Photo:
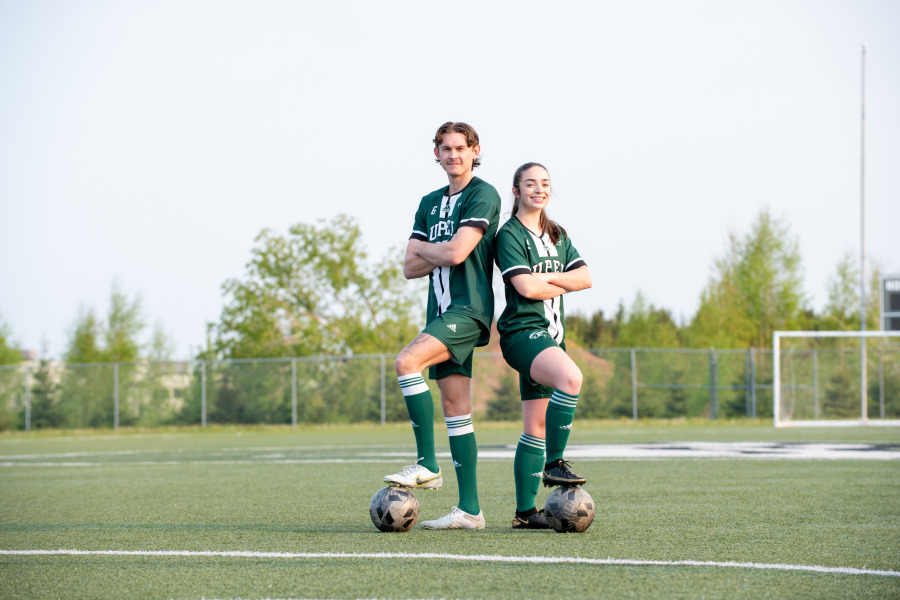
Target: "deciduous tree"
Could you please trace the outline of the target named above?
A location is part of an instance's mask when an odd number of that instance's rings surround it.
[[[355,353],[392,352],[399,350],[417,331],[412,314],[415,304],[401,270],[402,253],[398,250],[373,265],[361,244],[361,230],[350,216],[340,215],[328,222],[320,221],[315,225],[300,223],[293,225],[284,236],[266,228],[258,235],[243,279],[228,279],[222,287],[229,297],[217,327],[216,349],[221,356],[228,358],[268,357]]]

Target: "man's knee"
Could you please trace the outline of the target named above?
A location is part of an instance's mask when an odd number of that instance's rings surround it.
[[[405,350],[402,350],[395,360],[394,366],[397,375],[400,376],[412,374],[420,371],[415,370],[415,361],[411,355]]]

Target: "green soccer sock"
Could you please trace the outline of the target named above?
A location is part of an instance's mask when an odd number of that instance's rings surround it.
[[[514,475],[516,494],[516,511],[522,513],[535,507],[535,500],[542,481],[541,477],[544,466],[545,440],[523,433],[518,443],[514,459]]]
[[[438,467],[435,452],[434,419],[434,405],[431,392],[421,374],[398,375],[398,381],[405,400],[408,412],[413,428],[417,449],[417,462],[434,473],[438,472]]]
[[[551,396],[546,413],[546,463],[550,463],[563,458],[574,418],[578,395],[569,395],[555,388]]]
[[[459,498],[458,509],[475,516],[481,511],[478,497],[477,478],[477,460],[478,452],[471,414],[462,416],[446,418],[450,447],[458,482],[459,492]]]

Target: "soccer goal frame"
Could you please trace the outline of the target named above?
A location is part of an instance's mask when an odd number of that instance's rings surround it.
[[[869,419],[868,411],[867,340],[873,338],[884,339],[895,338],[900,342],[900,331],[774,331],[773,336],[773,410],[775,427],[818,427],[841,426],[900,426],[900,419]],[[860,340],[860,395],[859,399],[860,419],[795,419],[786,417],[783,405],[781,360],[782,356],[781,342],[783,338],[847,338]]]

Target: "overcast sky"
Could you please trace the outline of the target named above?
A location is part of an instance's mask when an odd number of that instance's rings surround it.
[[[52,359],[63,354],[80,306],[105,318],[113,280],[130,296],[140,295],[148,324],[160,323],[175,343],[175,358],[187,358],[203,344],[207,322],[217,321],[224,303],[220,284],[243,273],[255,236],[265,227],[284,233],[289,225],[349,213],[363,223],[365,244],[374,258],[405,245],[420,196],[447,183],[433,159],[431,139],[437,126],[448,119],[470,122],[481,135],[484,165],[475,173],[498,187],[508,215],[512,172],[532,159],[548,166],[555,187],[549,215],[565,226],[593,272],[594,288],[567,297],[569,311],[613,313],[621,301],[629,307],[638,292],[679,319],[691,317],[730,232],[743,236],[763,209],[787,224],[799,242],[809,305],[820,311],[826,303],[827,283],[844,254],[860,257],[860,171],[861,45],[866,44],[866,253],[887,273],[900,273],[900,4],[894,0],[458,2],[450,4],[418,0],[376,2],[226,1],[221,0],[103,1],[0,0],[0,315],[23,348],[39,350],[44,339]]]

